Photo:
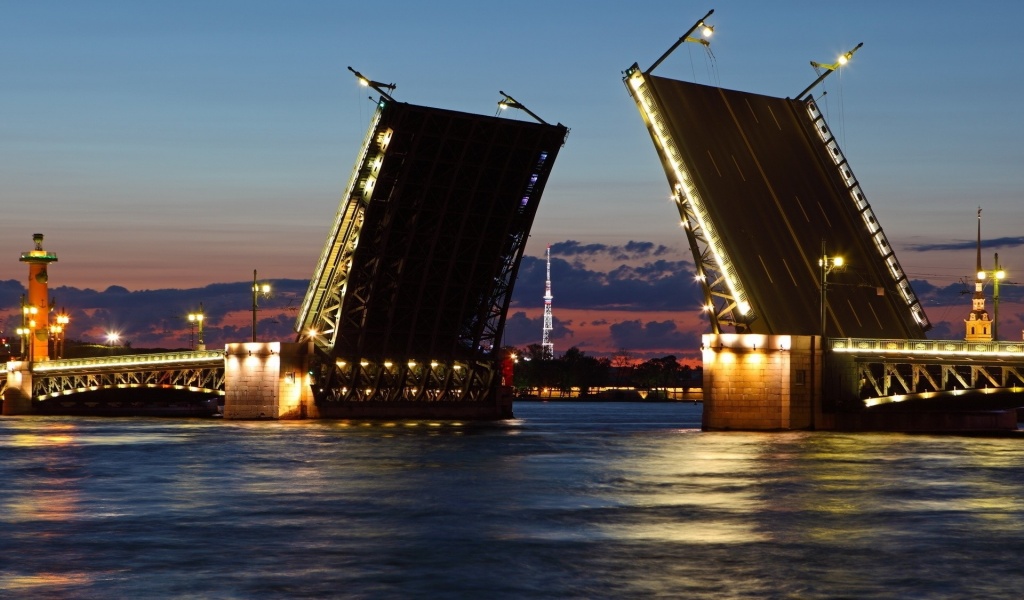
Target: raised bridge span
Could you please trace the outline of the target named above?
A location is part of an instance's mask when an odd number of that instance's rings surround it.
[[[1020,345],[976,347],[956,341],[934,342],[924,339],[931,325],[848,160],[808,88],[794,98],[782,98],[659,77],[651,72],[682,42],[698,40],[687,36],[706,24],[701,19],[646,71],[634,62],[622,79],[639,111],[664,170],[693,257],[711,333],[703,336],[705,427],[755,429],[833,428],[841,425],[845,410],[854,413],[896,401],[937,398],[946,394],[968,397],[980,390],[1016,391],[1022,385]],[[993,428],[1016,427],[1016,418],[1008,413],[988,422]],[[1005,400],[1010,407],[1020,400]]]

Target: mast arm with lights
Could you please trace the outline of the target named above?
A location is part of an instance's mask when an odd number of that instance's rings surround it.
[[[514,108],[522,110],[543,125],[547,125],[549,124],[522,104],[504,92],[499,90],[499,93],[504,97],[498,104],[500,110],[504,110],[508,108]]]
[[[710,36],[714,31],[714,27],[705,24],[705,20],[713,14],[715,10],[711,9],[705,16],[700,19],[685,33],[660,57],[643,73],[647,76],[684,42],[688,41],[700,43],[708,47],[709,43],[707,40],[689,37],[693,32],[699,28],[703,27],[702,33],[705,38]]]
[[[825,70],[819,77],[806,88],[796,96],[797,101],[803,99],[811,90],[825,79],[831,73],[847,63],[852,58],[853,54],[863,46],[863,41],[851,50],[845,53],[838,58],[836,63],[830,64],[817,63],[811,60],[811,66],[817,68],[824,68]]]
[[[397,87],[395,83],[385,84],[371,80],[352,68],[351,66],[346,67],[357,77],[361,85],[372,88],[388,100],[393,102],[394,100],[388,93],[383,90],[387,89],[393,92]]]

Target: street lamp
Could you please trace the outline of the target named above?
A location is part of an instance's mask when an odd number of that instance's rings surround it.
[[[16,331],[17,335],[21,338],[21,356],[22,360],[26,359],[25,351],[26,343],[26,339],[30,333],[30,329],[26,327],[19,327]]]
[[[55,347],[54,349],[56,358],[60,358],[64,355],[66,335],[68,327],[71,318],[63,311],[55,317],[58,328],[59,339],[55,340]]]
[[[1005,271],[1001,267],[999,263],[998,252],[994,256],[994,269],[991,271],[980,270],[977,274],[978,281],[982,281],[989,276],[992,278],[993,286],[993,308],[992,337],[993,341],[998,341],[998,327],[999,287],[1000,281],[1006,277]]]
[[[49,326],[50,335],[53,341],[53,347],[54,359],[59,358],[60,339],[63,331],[63,326],[60,324],[55,322]]]
[[[252,295],[252,342],[256,342],[257,317],[258,305],[258,297],[270,297],[271,286],[267,283],[257,283],[257,272],[254,268],[253,274]]]
[[[826,249],[825,242],[823,239],[822,244],[821,258],[819,258],[820,278],[820,334],[823,339],[826,335],[827,282],[828,275],[835,270],[842,270],[844,266],[844,259],[838,256],[830,257],[826,254]]]
[[[205,350],[205,346],[203,332],[204,315],[203,310],[202,303],[200,303],[198,312],[188,314],[187,318],[189,320],[192,331],[190,334],[190,345],[194,349]],[[192,344],[192,336],[197,325],[198,325],[198,347]]]

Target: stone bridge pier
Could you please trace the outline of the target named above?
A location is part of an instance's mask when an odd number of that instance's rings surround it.
[[[224,419],[298,419],[319,417],[312,393],[308,362],[309,344],[276,342],[254,343],[230,343],[225,348],[224,381],[225,392]]]
[[[32,413],[32,378],[31,363],[27,361],[13,361],[7,363],[7,378],[5,390],[2,399],[2,415],[7,416]]]

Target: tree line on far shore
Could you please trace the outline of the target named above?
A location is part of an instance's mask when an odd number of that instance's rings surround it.
[[[614,389],[633,389],[665,398],[667,390],[691,389],[700,390],[702,381],[702,368],[681,364],[673,354],[638,363],[627,351],[621,351],[611,358],[589,356],[576,347],[569,348],[559,357],[547,359],[540,344],[531,344],[524,348],[505,347],[505,354],[513,363],[513,384],[519,396],[542,395],[544,391],[556,391],[561,395],[596,396],[601,390]]]

